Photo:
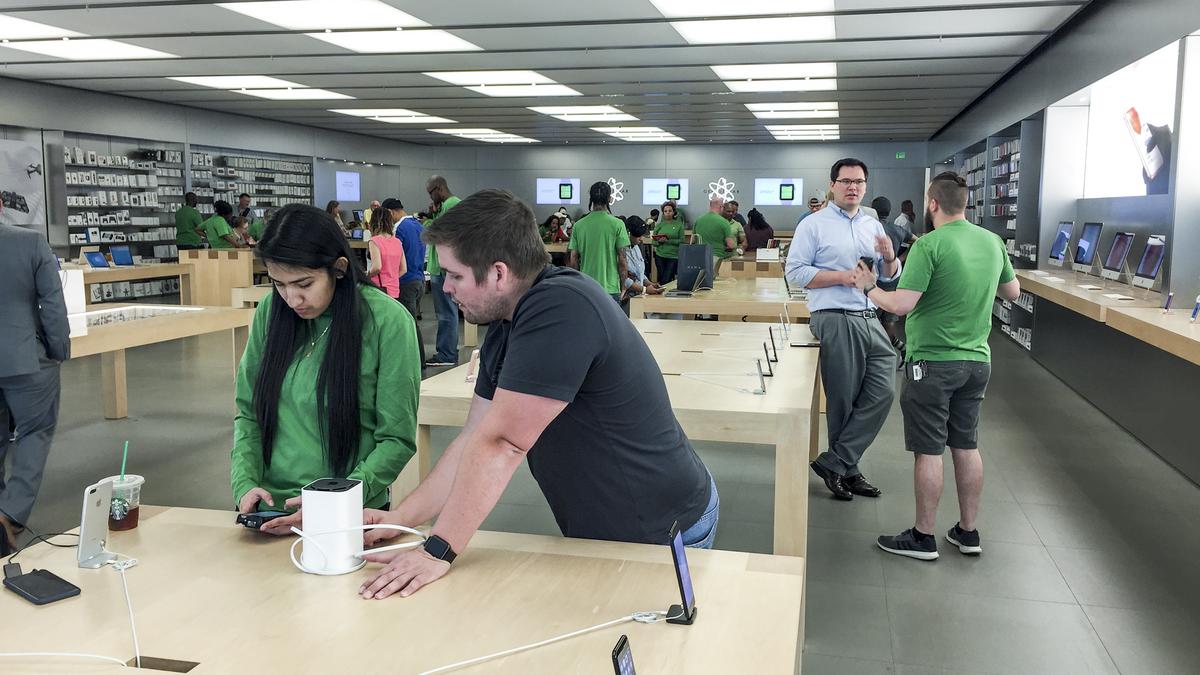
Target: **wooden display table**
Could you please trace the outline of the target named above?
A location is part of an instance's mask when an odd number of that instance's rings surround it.
[[[786,260],[782,258],[768,261],[759,261],[754,254],[747,255],[730,258],[723,265],[718,279],[727,277],[732,278],[782,278],[784,274],[784,264]]]
[[[192,265],[186,263],[160,263],[98,269],[76,265],[63,265],[63,269],[83,269],[85,299],[91,297],[87,286],[105,283],[144,281],[154,279],[178,277],[180,290],[180,305],[190,305],[194,303],[193,288],[193,279],[194,269]],[[112,303],[128,303],[136,298],[122,298],[98,303],[87,302],[87,309],[99,308]]]
[[[106,547],[139,560],[126,574],[143,655],[197,663],[191,675],[241,673],[417,673],[561,635],[645,610],[664,611],[679,598],[669,547],[480,531],[447,576],[407,598],[363,601],[356,591],[379,567],[373,564],[351,574],[328,577],[303,574],[293,567],[287,553],[293,539],[263,535],[234,525],[234,512],[143,506],[137,529],[110,534]],[[688,560],[699,614],[694,625],[624,623],[460,671],[464,673],[567,673],[612,675],[611,652],[620,634],[628,635],[638,672],[708,674],[748,672],[789,673],[798,671],[803,627],[804,559],[737,552],[688,550]],[[120,574],[111,569],[78,569],[74,551],[37,544],[20,555],[24,569],[46,568],[82,589],[81,596],[40,608],[9,592],[0,594],[0,612],[6,627],[0,634],[0,652],[78,652],[132,659],[130,629]],[[50,672],[112,674],[129,672],[113,663],[31,657],[2,660],[6,675],[43,675]]]
[[[1191,308],[1178,308],[1165,315],[1160,308],[1113,307],[1108,310],[1106,317],[1106,323],[1115,329],[1200,366],[1200,324],[1190,322]]]
[[[818,448],[820,386],[817,349],[777,344],[779,362],[773,365],[775,376],[767,379],[764,396],[742,391],[759,387],[754,360],[762,356],[762,342],[769,340],[766,324],[656,320],[634,320],[661,367],[676,418],[691,439],[773,445],[775,449],[774,553],[784,555],[805,556],[808,506],[808,462]],[[468,365],[462,365],[422,381],[416,457],[397,480],[393,495],[407,495],[430,470],[430,427],[464,425],[473,395],[474,384],[465,381]]]
[[[751,320],[779,321],[780,315],[786,314],[793,321],[807,322],[809,315],[806,301],[790,299],[784,279],[780,278],[723,278],[719,276],[712,290],[697,292],[690,297],[669,297],[665,295],[643,295],[630,299],[630,317],[641,318],[648,312],[672,313],[688,315],[707,314],[717,314],[723,320],[737,321],[746,316]],[[666,288],[675,288],[673,283]]]
[[[181,261],[191,263],[194,267],[194,303],[203,306],[225,306],[229,301],[232,288],[250,286],[254,284],[255,257],[251,249],[196,249],[180,251]]]
[[[232,334],[233,362],[236,367],[246,346],[253,310],[235,309],[224,307],[159,307],[144,305],[128,305],[68,316],[71,326],[71,359],[100,354],[101,358],[105,413],[105,419],[120,419],[128,417],[128,403],[126,373],[126,349],[134,347],[229,330]]]
[[[1095,321],[1106,322],[1107,309],[1121,307],[1160,307],[1163,301],[1160,295],[1092,276],[1063,271],[1038,270],[1039,274],[1032,270],[1018,270],[1016,274],[1022,290],[1064,307]],[[1084,289],[1081,285],[1096,286],[1095,290]],[[1108,295],[1129,297],[1124,300]],[[1053,278],[1061,281],[1048,281]]]
[[[231,294],[231,306],[237,308],[250,308],[254,307],[273,291],[273,285],[269,284],[261,284],[247,287],[237,287],[232,289]]]
[[[568,253],[569,242],[555,242],[553,243],[544,243],[545,248],[548,253],[561,253],[565,254]]]

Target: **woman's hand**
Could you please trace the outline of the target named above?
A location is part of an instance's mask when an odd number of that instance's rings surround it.
[[[256,512],[259,501],[263,501],[268,505],[274,507],[273,499],[270,493],[261,487],[254,487],[241,498],[238,509],[239,513],[244,514]]]

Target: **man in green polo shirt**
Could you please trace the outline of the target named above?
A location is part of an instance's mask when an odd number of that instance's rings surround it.
[[[425,366],[435,367],[456,365],[458,360],[458,332],[459,310],[452,298],[443,292],[445,276],[439,262],[436,246],[428,246],[426,270],[430,276],[430,285],[437,317],[436,354],[425,361]],[[460,199],[452,194],[445,178],[439,175],[429,177],[425,188],[432,201],[433,209],[429,216],[428,224],[435,222],[449,210],[459,203]]]
[[[228,219],[233,213],[233,207],[227,202],[219,200],[214,203],[215,214],[201,224],[211,249],[222,249],[241,248],[246,247],[238,239],[229,223]]]
[[[569,266],[580,271],[600,284],[616,301],[620,302],[625,277],[627,273],[625,251],[630,245],[628,233],[623,223],[609,212],[611,186],[606,182],[596,182],[589,189],[589,214],[575,222],[568,248],[570,253]]]
[[[188,192],[185,196],[185,204],[176,211],[174,216],[177,233],[176,237],[178,250],[199,249],[202,243],[202,232],[201,225],[203,218],[196,208],[197,198],[194,192]]]
[[[906,448],[915,456],[916,520],[914,527],[894,536],[880,536],[877,545],[887,552],[922,560],[935,560],[938,556],[934,533],[935,516],[943,485],[942,453],[947,446],[951,449],[960,507],[960,521],[947,532],[946,539],[966,555],[978,555],[982,550],[976,524],[983,481],[983,467],[978,447],[978,424],[981,405],[990,376],[990,350],[987,342],[991,326],[991,311],[996,295],[1013,302],[1021,292],[1003,241],[995,234],[969,223],[964,216],[968,192],[965,180],[951,171],[936,175],[928,189],[928,211],[935,230],[913,243],[895,292],[886,292],[876,287],[873,273],[861,265],[852,278],[878,307],[898,315],[909,314],[907,325],[908,347],[901,396]]]
[[[699,237],[700,243],[710,245],[714,256],[721,259],[725,259],[734,255],[736,243],[735,238],[735,230],[731,221],[723,216],[725,203],[722,198],[714,196],[710,200],[708,212],[697,219],[694,226],[694,232]]]

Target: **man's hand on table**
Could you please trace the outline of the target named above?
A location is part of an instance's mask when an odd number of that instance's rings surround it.
[[[382,599],[398,592],[401,597],[407,597],[423,587],[444,576],[450,569],[450,563],[434,558],[422,548],[417,549],[368,555],[363,558],[369,562],[388,563],[360,588],[360,594],[365,599]]]

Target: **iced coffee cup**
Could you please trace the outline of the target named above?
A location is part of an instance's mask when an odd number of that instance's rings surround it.
[[[108,527],[110,531],[122,531],[136,528],[138,524],[140,508],[140,493],[145,480],[141,475],[131,475],[119,476],[114,476],[109,479],[113,486],[113,493],[110,510]]]

